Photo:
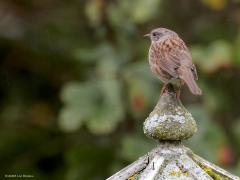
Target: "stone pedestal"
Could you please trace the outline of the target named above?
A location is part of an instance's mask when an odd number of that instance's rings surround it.
[[[177,179],[186,180],[211,180],[215,179],[220,180],[240,180],[240,178],[231,174],[217,166],[198,156],[182,144],[182,140],[190,138],[197,130],[196,122],[192,116],[182,104],[178,98],[176,93],[173,87],[169,85],[165,90],[156,106],[144,123],[144,133],[149,137],[159,140],[159,145],[151,151],[120,171],[107,179],[110,180],[179,180]]]

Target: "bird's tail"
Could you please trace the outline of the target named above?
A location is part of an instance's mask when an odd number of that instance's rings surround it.
[[[192,72],[189,68],[183,68],[185,69],[181,69],[181,73],[179,74],[181,74],[180,78],[184,80],[189,88],[189,90],[193,93],[191,94],[197,95],[201,95],[202,93],[201,89],[198,86],[195,80],[194,76]]]

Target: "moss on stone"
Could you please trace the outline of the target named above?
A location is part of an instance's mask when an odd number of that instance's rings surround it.
[[[161,140],[180,140],[187,139],[193,135],[197,130],[197,126],[195,121],[193,117],[192,116],[182,104],[178,98],[177,99],[176,94],[167,92],[161,95],[161,97],[154,109],[150,114],[148,118],[145,120],[144,125],[144,133],[149,137]]]
[[[139,176],[139,173],[135,173],[137,174],[134,174],[127,179],[129,180],[137,180]]]
[[[171,176],[180,177],[181,176],[181,172],[179,171],[172,171],[168,174]]]
[[[221,176],[221,175],[217,173],[213,170],[212,169],[201,164],[199,164],[202,169],[210,176],[215,180],[228,180],[230,179],[224,176]]]

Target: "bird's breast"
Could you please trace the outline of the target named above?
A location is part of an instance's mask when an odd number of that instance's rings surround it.
[[[154,74],[162,81],[165,83],[167,83],[171,77],[167,72],[162,69],[160,64],[164,57],[163,56],[162,51],[158,45],[154,44],[152,44],[149,50],[149,62],[150,68],[153,73]]]

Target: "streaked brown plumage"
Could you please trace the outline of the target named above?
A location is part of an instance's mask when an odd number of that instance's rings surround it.
[[[174,32],[168,29],[164,28],[157,28],[151,31],[151,33],[146,35],[150,37],[151,41],[151,45],[149,51],[149,62],[151,70],[164,84],[170,83],[179,86],[185,82],[189,88],[191,92],[195,95],[201,95],[201,90],[196,83],[197,78],[198,80],[196,69],[194,64],[193,64],[191,55],[187,47],[181,38]]]

